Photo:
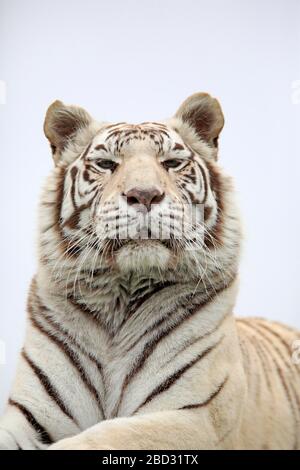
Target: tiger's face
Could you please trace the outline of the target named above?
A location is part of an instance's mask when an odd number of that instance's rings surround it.
[[[217,153],[217,139],[223,124],[222,111],[216,100],[205,94],[196,94],[185,101],[172,120],[164,122],[146,122],[136,125],[124,123],[110,124],[97,124],[82,108],[68,107],[57,101],[48,110],[45,123],[45,132],[50,141],[58,171],[63,174],[61,197],[57,222],[62,238],[69,243],[68,250],[85,258],[85,263],[98,260],[102,265],[114,267],[124,272],[175,269],[178,263],[195,262],[201,257],[217,233],[220,216],[219,183],[214,188],[212,182],[218,179],[213,168]]]

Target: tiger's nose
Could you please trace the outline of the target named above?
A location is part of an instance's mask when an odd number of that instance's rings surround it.
[[[123,194],[127,201],[128,205],[133,205],[137,204],[140,205],[145,206],[148,212],[151,210],[151,205],[160,203],[164,199],[165,193],[156,188],[142,189],[136,188],[132,188],[127,192]]]

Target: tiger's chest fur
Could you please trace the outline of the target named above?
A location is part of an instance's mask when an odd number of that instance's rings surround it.
[[[76,299],[70,295],[66,298],[61,295],[53,295],[53,291],[48,289],[41,272],[36,281],[32,285],[30,308],[35,327],[42,325],[48,333],[56,335],[85,361],[91,362],[96,375],[95,387],[100,397],[100,407],[105,419],[133,414],[145,406],[151,409],[152,402],[155,402],[155,390],[160,399],[174,380],[174,390],[182,379],[184,370],[192,367],[195,354],[199,352],[199,365],[202,353],[209,360],[210,349],[217,348],[221,342],[226,343],[221,326],[228,321],[234,301],[236,287],[234,282],[225,293],[221,282],[219,288],[222,293],[220,300],[216,294],[217,284],[212,295],[212,291],[204,291],[195,284],[175,282],[170,279],[163,281],[134,283],[134,288],[124,281],[121,287],[112,289],[111,296],[105,296],[105,302],[95,305],[93,295]],[[195,389],[185,390],[182,400],[183,407],[190,400],[194,400]],[[203,395],[201,379],[196,388],[197,392]],[[173,406],[179,406],[177,398]],[[122,290],[122,303],[119,297]],[[116,306],[120,307],[115,313]]]

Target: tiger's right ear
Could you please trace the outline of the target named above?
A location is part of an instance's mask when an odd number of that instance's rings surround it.
[[[68,144],[75,136],[79,130],[88,126],[92,121],[91,116],[82,108],[75,106],[68,106],[57,100],[51,104],[46,113],[44,124],[44,132],[50,143],[55,163],[58,161],[61,154]]]
[[[179,108],[175,116],[180,118],[184,122],[186,123],[195,131],[196,135],[208,143],[213,147],[217,148],[219,135],[224,125],[224,116],[220,105],[217,100],[206,93],[195,93],[186,99]]]

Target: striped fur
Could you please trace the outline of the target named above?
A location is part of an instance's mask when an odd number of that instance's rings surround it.
[[[138,125],[97,123],[83,110],[56,102],[48,109],[45,122],[45,132],[51,144],[55,166],[45,185],[40,204],[38,269],[30,288],[27,307],[28,316],[26,338],[6,412],[0,421],[0,449],[280,449],[300,449],[300,367],[291,361],[292,343],[300,334],[285,326],[259,319],[235,319],[232,314],[236,297],[241,232],[231,179],[224,174],[217,161],[217,140],[223,125],[223,114],[217,101],[205,94],[196,94],[186,100],[173,118],[165,122],[146,122]],[[134,198],[142,192],[145,198],[152,194],[150,239],[130,239],[121,235],[128,225],[138,231],[139,209]],[[192,222],[191,210],[202,210],[202,224]],[[169,236],[165,238],[166,220],[170,223]]]

